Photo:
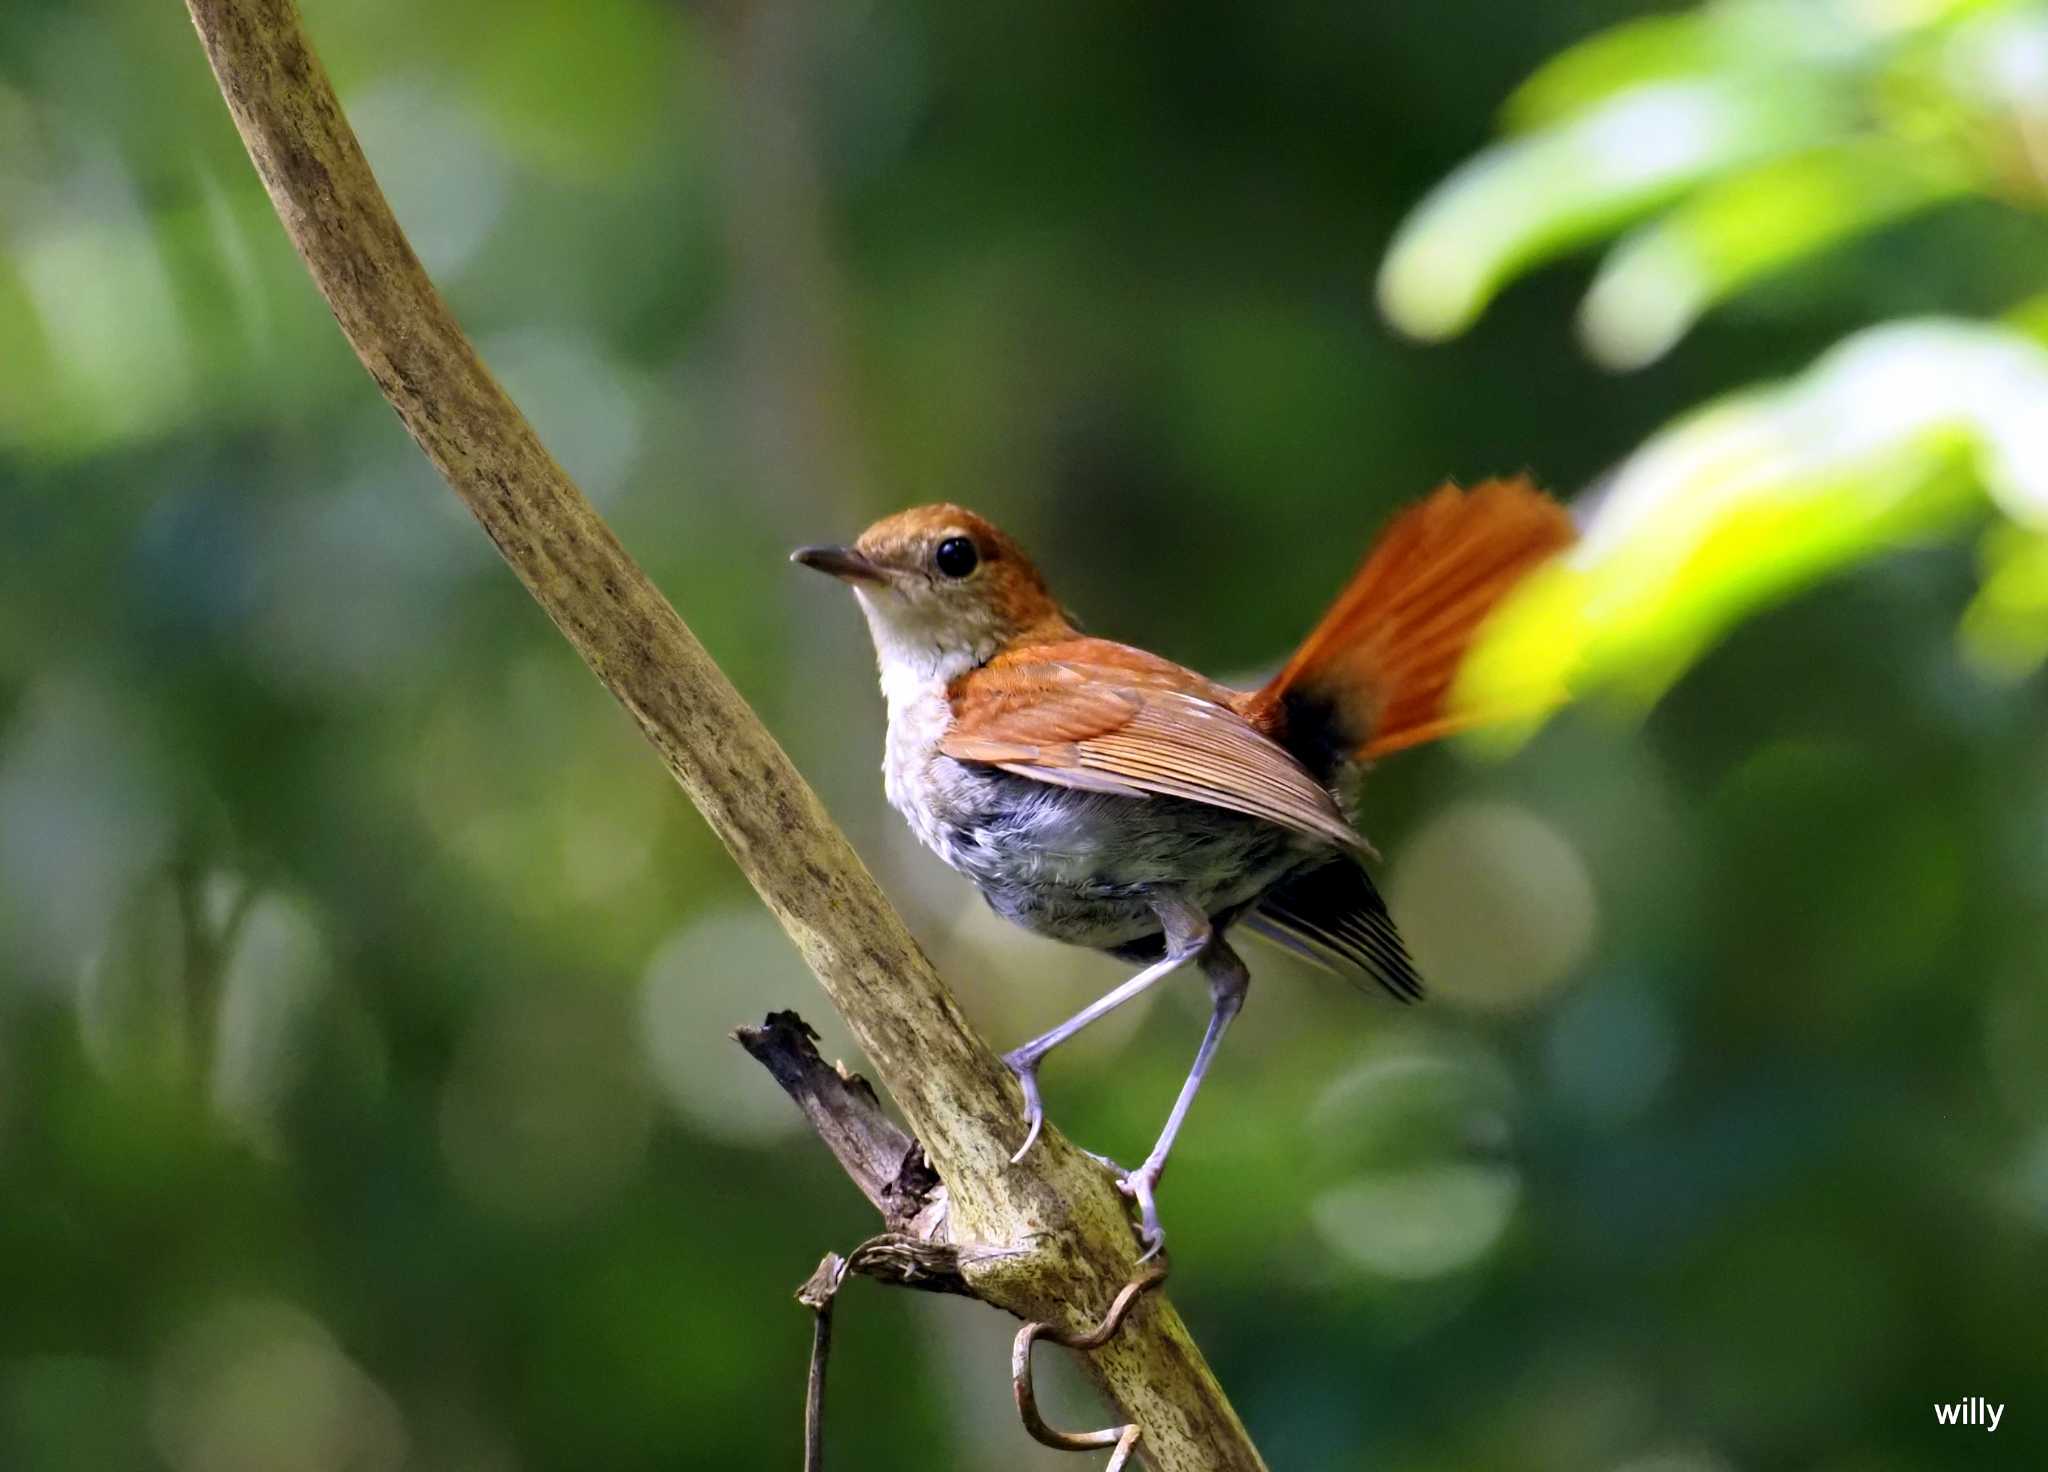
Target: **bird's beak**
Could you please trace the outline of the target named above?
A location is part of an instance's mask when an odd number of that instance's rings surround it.
[[[847,582],[883,582],[887,578],[884,570],[855,549],[841,546],[806,546],[791,553],[792,562],[833,576]]]

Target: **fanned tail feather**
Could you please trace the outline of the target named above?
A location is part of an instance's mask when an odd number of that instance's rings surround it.
[[[1484,481],[1467,491],[1448,484],[1394,519],[1326,615],[1277,676],[1245,702],[1245,715],[1288,748],[1318,777],[1327,781],[1342,766],[1438,738],[1470,723],[1447,708],[1457,668],[1481,624],[1515,584],[1574,540],[1575,530],[1565,509],[1523,477]]]

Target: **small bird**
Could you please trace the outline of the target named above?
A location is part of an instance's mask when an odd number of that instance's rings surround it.
[[[1147,1258],[1164,1243],[1155,1196],[1169,1153],[1250,978],[1227,935],[1236,924],[1407,1003],[1421,998],[1421,982],[1364,861],[1375,855],[1353,825],[1364,772],[1375,757],[1444,735],[1464,722],[1446,707],[1455,669],[1481,622],[1515,583],[1574,539],[1567,512],[1523,479],[1443,487],[1395,517],[1322,620],[1273,679],[1254,691],[1235,690],[1145,650],[1081,634],[1017,543],[986,520],[954,504],[919,506],[874,523],[850,546],[804,546],[791,559],[850,584],[871,628],[888,716],[883,768],[887,797],[927,847],[974,883],[995,912],[1037,934],[1144,963],[1142,970],[1070,1019],[1004,1056],[1026,1101],[1022,1160],[1044,1124],[1038,1069],[1053,1048],[1190,962],[1207,977],[1213,1010],[1193,1064],[1151,1153],[1118,1184],[1136,1202]]]

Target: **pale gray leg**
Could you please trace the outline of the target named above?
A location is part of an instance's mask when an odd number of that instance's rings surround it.
[[[1118,1185],[1139,1204],[1142,1238],[1147,1249],[1140,1261],[1150,1260],[1163,1246],[1163,1230],[1159,1222],[1155,1194],[1173,1144],[1227,1028],[1242,1007],[1250,979],[1243,962],[1225,941],[1217,937],[1201,952],[1200,963],[1211,984],[1212,1014],[1192,1067],[1155,1145],[1141,1166]]]
[[[1213,936],[1207,918],[1198,908],[1174,897],[1160,897],[1151,902],[1161,921],[1166,948],[1165,956],[1055,1028],[1003,1056],[1003,1060],[1018,1077],[1024,1094],[1028,1124],[1027,1135],[1012,1159],[1013,1164],[1021,1160],[1041,1133],[1044,1117],[1036,1073],[1045,1055],[1095,1021],[1128,1002],[1201,953]]]

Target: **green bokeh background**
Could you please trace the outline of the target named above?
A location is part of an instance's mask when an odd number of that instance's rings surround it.
[[[259,192],[178,5],[14,0],[0,15],[0,1467],[12,1472],[343,1472],[796,1467],[807,1317],[789,1296],[823,1251],[860,1240],[872,1216],[725,1031],[793,1005],[859,1066],[822,995],[686,802],[429,471],[342,344]],[[1930,311],[1989,317],[2048,284],[2048,223],[1980,201],[1905,223],[1744,295],[1653,367],[1620,377],[1586,362],[1568,332],[1583,265],[1515,285],[1467,337],[1421,349],[1381,324],[1371,275],[1404,213],[1491,135],[1500,99],[1566,43],[1647,8],[1615,3],[1052,5],[313,0],[307,20],[403,222],[496,370],[843,821],[990,1039],[1021,1040],[1112,983],[1119,968],[1001,928],[884,806],[872,660],[850,602],[782,557],[915,500],[960,499],[1012,529],[1092,627],[1226,677],[1256,678],[1304,631],[1390,509],[1441,479],[1526,470],[1570,493],[1709,394],[1788,373],[1869,320]],[[1934,544],[1877,560],[1741,627],[1638,724],[1575,709],[1505,761],[1438,749],[1389,761],[1367,800],[1387,888],[1439,995],[1401,1013],[1269,953],[1164,1187],[1178,1302],[1275,1468],[1892,1469],[2048,1465],[2048,684],[1988,681],[1958,655],[1953,630],[1976,585],[1970,549]],[[1028,1443],[1007,1406],[1007,1322],[985,1309],[854,1285],[840,1303],[831,1440],[835,1466],[1009,1469],[1084,1465]],[[1204,997],[1189,984],[1059,1056],[1046,1075],[1053,1117],[1086,1145],[1128,1158],[1148,1143],[1199,1033]],[[1997,1433],[1935,1428],[1931,1405],[1973,1394],[2008,1405]],[[1050,1409],[1071,1424],[1101,1416],[1077,1377],[1054,1374]]]

